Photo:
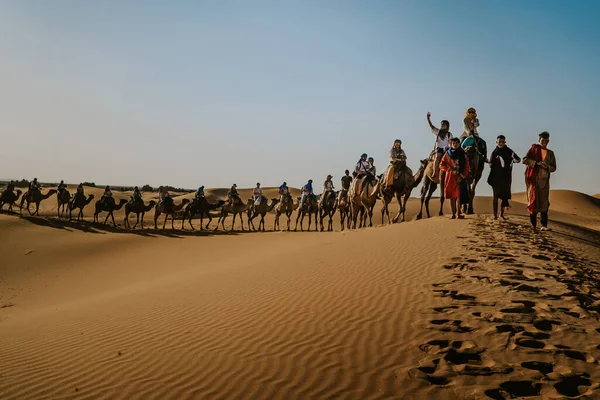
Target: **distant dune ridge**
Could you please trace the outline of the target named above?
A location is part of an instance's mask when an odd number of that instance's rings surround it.
[[[194,233],[168,229],[130,232],[122,229],[124,210],[114,213],[120,229],[92,225],[93,202],[85,208],[85,223],[70,223],[56,219],[56,196],[42,202],[40,219],[0,214],[0,399],[40,399],[295,398],[409,399],[536,398],[600,398],[600,198],[560,189],[550,194],[552,231],[534,234],[528,225],[524,192],[514,194],[508,221],[493,221],[489,196],[475,199],[475,215],[452,221],[447,216],[411,221],[419,211],[419,199],[409,199],[406,223],[382,226],[380,208],[375,209],[374,228],[340,232],[338,216],[331,233],[241,233],[237,224],[234,233]],[[224,199],[228,189],[206,189],[209,202]],[[277,188],[263,188],[266,198],[277,198]],[[431,212],[436,216],[440,199],[431,199]],[[115,199],[129,198],[130,192],[113,191]],[[85,188],[99,200],[103,188]],[[251,189],[239,189],[242,199],[251,198]],[[195,194],[173,194],[176,203]],[[144,193],[144,201],[157,200],[157,193]],[[144,220],[149,228],[155,212],[150,211]],[[272,229],[274,216],[267,216],[266,230]]]

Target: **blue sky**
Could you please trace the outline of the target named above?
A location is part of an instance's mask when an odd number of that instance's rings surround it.
[[[552,133],[550,146],[556,153],[559,166],[551,187],[576,190],[592,194],[600,192],[598,115],[600,110],[600,39],[600,1],[244,1],[0,1],[0,117],[0,178],[37,177],[44,181],[94,181],[98,183],[221,187],[235,183],[246,188],[259,181],[266,187],[286,182],[300,187],[309,177],[320,183],[329,172],[338,180],[345,168],[351,169],[362,151],[373,156],[380,171],[388,164],[388,151],[395,138],[402,138],[412,168],[431,151],[434,140],[426,124],[426,111],[432,111],[434,121],[449,119],[453,133],[460,134],[465,109],[476,106],[481,124],[480,133],[492,149],[496,135],[505,133],[509,144],[521,157],[544,129]],[[523,190],[523,166],[515,167],[514,191]],[[480,194],[490,193],[485,170]]]

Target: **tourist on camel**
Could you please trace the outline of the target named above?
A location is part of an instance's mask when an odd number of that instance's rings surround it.
[[[501,200],[501,206],[500,214],[501,218],[506,219],[503,213],[510,208],[509,200],[511,199],[512,169],[513,163],[521,161],[520,157],[511,149],[506,144],[506,137],[503,135],[499,135],[496,140],[497,145],[496,149],[492,152],[490,159],[490,171],[488,179],[488,183],[493,189],[493,204],[494,218],[498,219],[498,200]]]
[[[63,180],[62,179],[57,188],[57,189],[59,196],[62,196],[62,194],[66,189],[67,185],[66,184],[65,185]]]
[[[354,196],[359,196],[359,182],[362,178],[366,177],[368,178],[363,181],[363,185],[367,183],[370,179],[370,172],[372,168],[370,163],[367,161],[368,155],[365,153],[363,153],[357,163],[355,167],[354,174],[354,179],[352,184],[354,192]]]
[[[290,195],[288,185],[287,187],[287,182],[283,182],[283,184],[279,186],[278,191],[278,192],[280,196],[280,203],[283,203],[284,199],[288,196]]]
[[[262,196],[262,191],[260,183],[257,183],[256,186],[253,191],[253,196],[255,205],[259,206],[261,202],[263,197]]]
[[[229,203],[233,206],[241,204],[241,200],[237,191],[237,185],[233,184],[229,191],[228,190],[227,196]]]
[[[136,187],[135,185],[133,194],[131,198],[131,203],[134,204],[138,202],[141,203],[143,203],[143,201],[141,193],[137,185]]]
[[[334,191],[334,186],[332,180],[332,175],[327,175],[326,179],[323,184],[323,192],[320,199],[320,204],[322,204],[330,193]]]
[[[468,159],[465,152],[461,147],[459,138],[452,138],[450,141],[450,149],[444,155],[440,163],[440,169],[445,172],[444,187],[444,194],[446,199],[451,199],[452,219],[460,218],[464,218],[457,203],[460,195],[460,182],[466,178],[470,169]]]
[[[307,197],[315,195],[314,194],[312,184],[312,179],[309,179],[307,183],[302,188],[301,207],[301,208],[304,207],[305,201]]]
[[[204,186],[200,186],[195,194],[195,199],[199,200],[200,199],[205,197],[204,190]]]
[[[390,164],[386,170],[383,183],[384,187],[388,187],[392,186],[394,180],[394,176],[400,171],[406,167],[406,161],[407,157],[403,149],[401,148],[402,142],[400,139],[396,139],[390,151]]]
[[[429,111],[427,114],[427,120],[433,134],[436,135],[436,141],[434,147],[435,155],[434,159],[433,174],[433,178],[437,177],[440,171],[439,165],[442,158],[444,154],[449,148],[449,143],[453,136],[449,130],[449,121],[445,120],[441,120],[441,125],[439,129],[432,124],[431,119],[431,114]]]
[[[110,186],[106,185],[105,190],[101,198],[101,202],[105,202],[110,200],[108,199],[112,199],[113,196],[111,191]]]
[[[466,112],[465,118],[463,120],[463,131],[460,137],[461,141],[461,147],[466,148],[471,146],[476,145],[480,153],[484,155],[486,159],[486,163],[488,162],[487,157],[487,146],[485,141],[479,137],[478,127],[480,126],[479,120],[475,109],[471,107]]]

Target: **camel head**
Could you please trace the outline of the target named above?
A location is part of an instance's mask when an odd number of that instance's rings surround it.
[[[224,200],[218,200],[217,203],[218,206],[221,207],[227,202]]]

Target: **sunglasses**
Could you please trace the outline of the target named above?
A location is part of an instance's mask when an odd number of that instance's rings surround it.
[[[475,114],[475,111],[470,111],[467,113],[471,114]]]

